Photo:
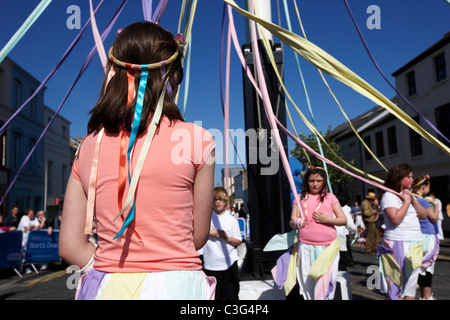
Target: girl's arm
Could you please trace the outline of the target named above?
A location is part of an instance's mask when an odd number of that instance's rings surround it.
[[[435,198],[433,197],[431,197],[432,201],[429,201],[432,206],[427,209],[428,210],[428,214],[427,216],[429,220],[433,223],[437,223],[437,222],[439,218],[439,210],[438,205]]]
[[[295,221],[295,219],[299,217],[299,210],[297,205],[295,204],[293,204],[291,212],[291,217],[289,222],[289,226],[293,229],[297,229],[298,228],[294,221]]]
[[[428,209],[424,208],[415,197],[412,197],[412,199],[411,203],[413,206],[417,214],[418,218],[422,220],[427,218],[429,213]],[[430,207],[429,210],[432,210]]]
[[[410,191],[408,190],[404,190],[401,194],[403,202],[401,207],[400,208],[392,207],[388,207],[383,210],[386,214],[389,220],[390,221],[396,226],[400,224],[403,220],[406,215],[408,209],[413,197]]]
[[[70,265],[75,265],[82,268],[88,264],[94,253],[95,249],[95,245],[89,241],[89,235],[84,232],[86,216],[86,207],[87,199],[83,188],[81,182],[76,179],[71,175],[68,182],[65,198],[60,228],[59,243],[59,254],[62,259]]]
[[[194,227],[193,235],[194,245],[197,250],[203,247],[207,240],[210,233],[211,217],[214,200],[214,172],[215,164],[213,160],[216,152],[213,150],[203,166],[196,174],[194,182],[193,193],[193,205]]]

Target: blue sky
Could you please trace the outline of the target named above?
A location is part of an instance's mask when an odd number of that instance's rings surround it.
[[[352,12],[378,64],[392,82],[391,74],[444,36],[450,29],[450,6],[444,0],[348,0]],[[223,119],[220,98],[220,46],[223,0],[199,0],[195,16],[193,30],[190,86],[186,111],[186,121],[202,121],[203,128],[223,130]],[[308,39],[332,55],[371,84],[388,98],[393,98],[394,92],[382,78],[371,62],[354,27],[343,1],[335,0],[296,1]],[[89,17],[89,1],[59,0],[51,3],[8,56],[41,82],[54,67],[80,30],[68,28],[66,23],[71,14],[66,13],[67,8],[74,4],[80,7],[82,27]],[[97,54],[59,113],[71,122],[71,137],[85,136],[89,110],[96,104],[104,74]],[[324,133],[329,126],[333,128],[346,121],[323,83],[315,67],[300,58],[301,65],[317,128]],[[90,27],[77,46],[60,69],[46,85],[45,104],[56,110],[79,71],[94,43]],[[19,1],[0,0],[0,47],[3,47],[40,1],[35,0]],[[232,46],[230,97],[230,129],[245,129],[241,65]],[[348,116],[352,118],[374,107],[374,103],[331,78],[326,78]],[[293,52],[284,45],[286,87],[304,114],[309,115],[304,93]],[[129,0],[104,44],[107,51],[114,41],[116,30],[136,21],[143,21],[142,0]],[[160,23],[176,34],[182,0],[169,0]],[[107,0],[95,17],[101,33],[121,2],[120,0]],[[372,14],[366,12],[370,4],[380,7],[381,29],[369,29],[365,23]],[[241,45],[246,43],[244,18],[234,11],[235,23]],[[293,107],[289,105],[297,131],[306,135],[310,133]],[[301,34],[292,0],[288,0],[293,32]],[[277,0],[272,0],[272,21],[278,23]],[[281,27],[287,28],[283,2],[280,0]],[[229,162],[234,166],[241,165],[235,154]],[[217,165],[216,184],[220,179],[220,170],[224,165]],[[178,103],[183,110],[183,88]],[[245,0],[235,0],[240,7],[244,7]],[[240,160],[245,161],[244,150],[240,150]],[[289,140],[289,150],[296,145]],[[99,0],[93,0],[95,8]],[[153,0],[154,6],[160,1]]]

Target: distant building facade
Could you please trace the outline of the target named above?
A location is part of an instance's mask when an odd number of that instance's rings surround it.
[[[36,144],[48,121],[49,115],[55,112],[44,105],[44,98],[45,88],[43,88],[8,125],[4,133],[0,138],[0,190],[2,198],[10,184],[12,186],[1,208],[1,214],[7,215],[13,205],[18,205],[21,211],[31,208],[38,210],[42,209],[47,210],[46,206],[48,198],[46,188],[48,176],[46,174],[49,162],[57,163],[60,168],[50,175],[52,180],[67,180],[70,166],[70,149],[69,145],[70,129],[70,122],[58,115],[49,130],[31,154],[30,152]],[[2,126],[32,94],[41,83],[7,56],[0,65],[0,121]],[[60,182],[60,187],[54,189],[58,196],[63,197],[65,188]],[[56,126],[64,126],[66,131],[66,137],[57,132]],[[68,157],[63,161],[64,155],[68,149]],[[67,167],[65,175],[62,166]],[[23,164],[22,171],[18,173]],[[23,165],[27,157],[27,162]]]
[[[450,156],[434,145],[427,141],[382,107],[378,106],[351,120],[352,124],[361,137],[387,170],[397,164],[406,162],[412,166],[414,175],[429,174],[431,179],[431,188],[441,200],[445,212],[446,205],[450,203]],[[393,73],[397,90],[446,137],[450,139],[450,31],[439,41],[409,62]],[[351,129],[348,122],[337,127],[333,131],[332,137],[341,147],[344,160],[354,160],[355,167],[384,180],[386,171],[364,147]],[[396,96],[392,100],[395,104],[410,116],[422,127],[436,137],[440,136],[415,113],[400,96]],[[361,202],[369,191],[377,191],[374,187],[357,180],[348,185],[348,191],[354,200]],[[450,224],[447,219],[446,227],[450,232]],[[444,138],[439,139],[445,143]]]
[[[246,171],[245,173],[246,168],[241,167],[228,167],[228,195],[234,199],[234,203],[229,204],[235,206],[238,210],[242,204],[244,204],[244,211],[247,212],[248,210],[248,181]],[[222,177],[223,187],[226,188],[226,184],[225,167],[222,170]]]

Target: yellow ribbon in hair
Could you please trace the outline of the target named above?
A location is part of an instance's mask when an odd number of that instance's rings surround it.
[[[327,272],[334,261],[336,257],[339,252],[340,246],[340,242],[338,238],[335,239],[320,255],[313,263],[310,268],[309,274],[316,282],[318,278]]]
[[[374,102],[387,110],[407,125],[413,130],[448,154],[450,156],[450,148],[436,138],[421,127],[409,116],[402,110],[368,83],[332,56],[317,46],[302,37],[277,26],[242,9],[232,0],[223,0],[237,10],[240,14],[260,24],[269,31],[276,37],[308,61],[328,74]]]

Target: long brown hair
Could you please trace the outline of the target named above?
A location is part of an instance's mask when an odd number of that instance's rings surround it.
[[[319,167],[310,166],[305,175],[303,179],[303,184],[302,197],[303,199],[306,195],[306,194],[310,192],[309,187],[308,181],[309,177],[313,174],[319,174],[323,179],[324,180],[322,189],[320,192],[319,197],[321,202],[323,202],[328,191],[327,182],[327,176],[326,172],[323,168]]]
[[[115,57],[122,61],[135,64],[148,64],[166,60],[178,50],[178,57],[166,67],[167,75],[170,84],[173,89],[180,84],[183,78],[183,72],[181,60],[182,53],[172,34],[157,24],[146,22],[139,22],[130,25],[122,30],[113,44],[113,52]],[[91,116],[87,128],[89,134],[104,127],[106,132],[117,133],[124,129],[130,132],[134,114],[137,94],[128,108],[126,108],[128,92],[127,70],[114,65],[109,60],[107,68],[108,73],[111,67],[115,67],[115,74],[109,82],[105,92],[106,78],[103,82],[102,89],[99,100],[90,112]],[[139,135],[144,133],[156,108],[157,101],[163,89],[166,78],[161,73],[160,69],[153,69],[148,71],[148,79],[144,99],[140,125],[138,131]],[[167,93],[164,98],[163,113],[171,120],[177,120],[184,121],[178,107]],[[135,79],[135,89],[138,90],[141,72],[136,70]]]
[[[394,166],[390,169],[387,174],[385,179],[384,186],[393,190],[397,192],[401,192],[401,183],[402,179],[406,177],[412,172],[412,168],[409,164],[405,163]],[[382,190],[380,190],[380,194],[382,194],[385,192]]]

